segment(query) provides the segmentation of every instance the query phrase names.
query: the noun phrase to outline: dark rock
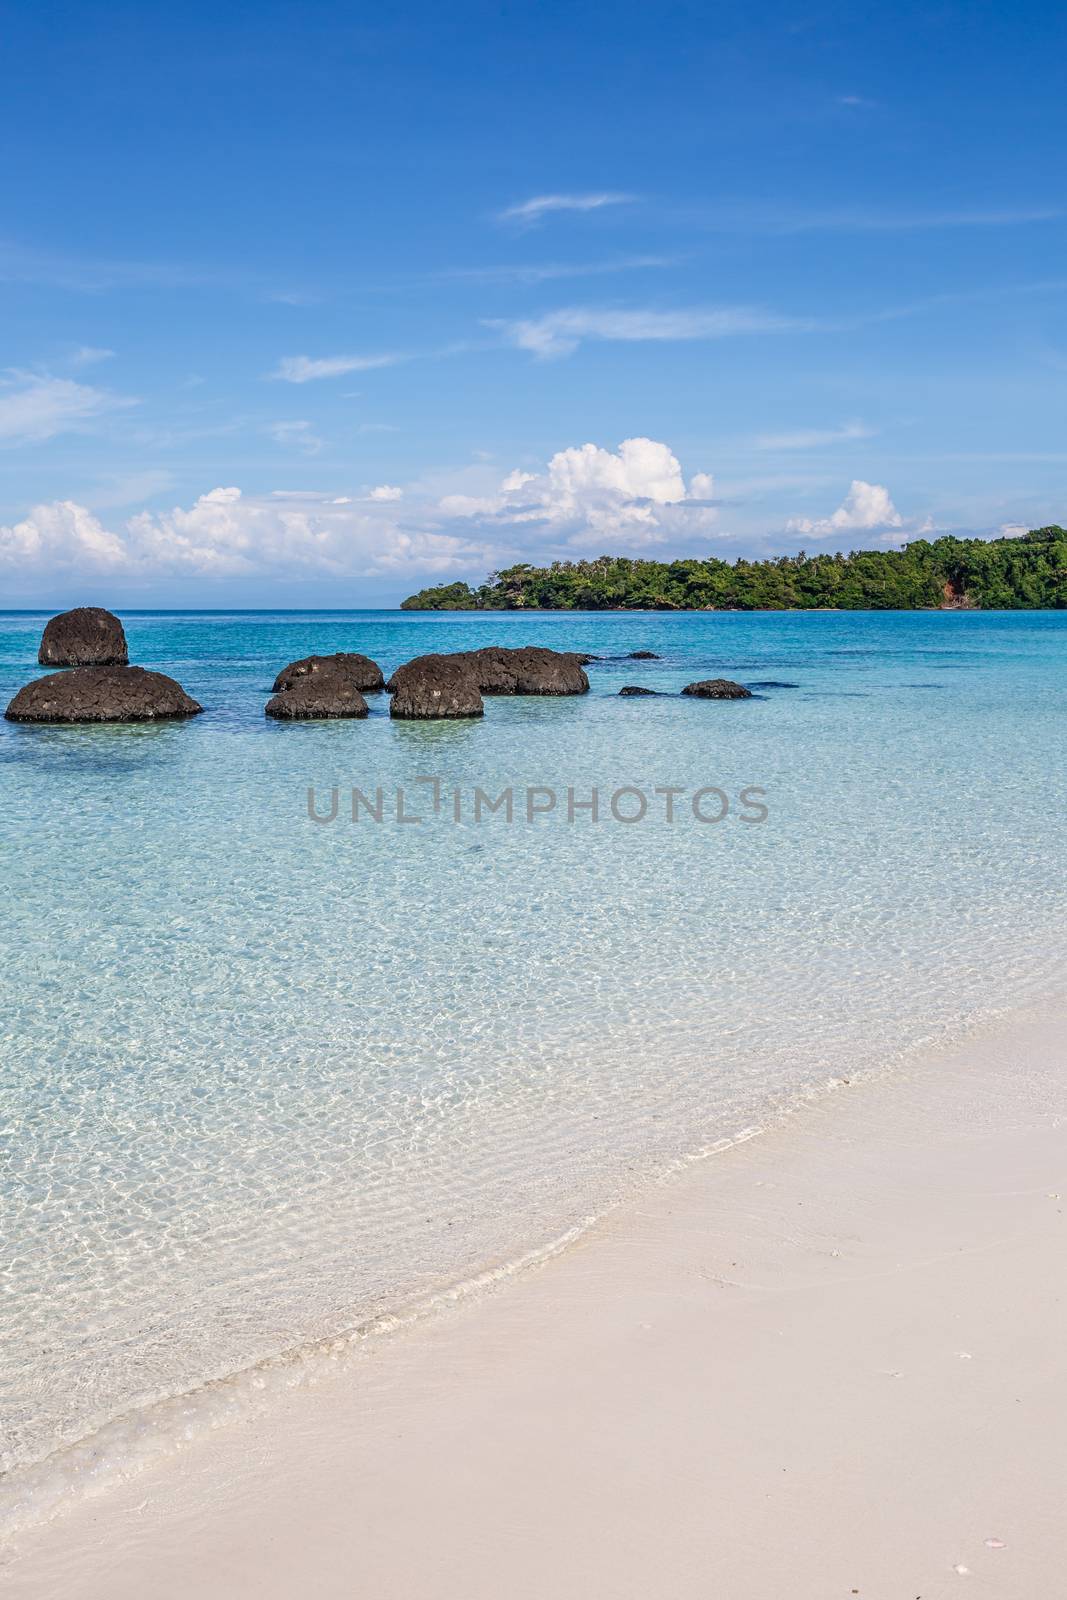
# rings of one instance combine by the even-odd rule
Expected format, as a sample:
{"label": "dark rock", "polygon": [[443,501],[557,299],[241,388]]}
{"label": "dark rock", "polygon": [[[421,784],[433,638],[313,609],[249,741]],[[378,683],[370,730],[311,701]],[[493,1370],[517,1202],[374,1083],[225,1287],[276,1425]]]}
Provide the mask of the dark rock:
{"label": "dark rock", "polygon": [[743,686],[730,680],[720,678],[694,682],[684,687],[681,691],[683,695],[715,699],[740,699],[752,697],[751,691]]}
{"label": "dark rock", "polygon": [[618,692],[620,696],[634,697],[635,696],[656,696],[659,692],[642,686],[627,685],[621,688]]}
{"label": "dark rock", "polygon": [[369,714],[367,702],[344,668],[332,670],[321,668],[291,679],[290,686],[275,694],[265,706],[265,716],[280,720],[339,718],[365,718]]}
{"label": "dark rock", "polygon": [[[488,646],[477,650],[419,658],[396,671],[385,687],[392,693],[409,670],[419,666],[422,678],[428,670],[422,663],[452,663],[449,669],[439,666],[434,669],[466,677],[481,695],[571,695],[589,692],[588,679],[575,653],[563,653],[544,648],[530,646],[514,648]],[[453,713],[459,715],[481,714],[474,711]]]}
{"label": "dark rock", "polygon": [[390,717],[407,720],[454,719],[483,716],[484,708],[477,681],[467,657],[459,655],[431,654],[413,660],[398,668],[386,687],[393,695]]}
{"label": "dark rock", "polygon": [[751,687],[760,689],[769,688],[782,688],[786,689],[799,688],[798,684],[792,682],[779,680],[751,680]]}
{"label": "dark rock", "polygon": [[481,692],[490,695],[573,695],[589,692],[588,679],[576,655],[533,646],[513,648],[490,646],[456,656],[468,663]]}
{"label": "dark rock", "polygon": [[638,650],[629,653],[626,659],[639,660],[656,660],[663,659],[657,654],[649,650]]}
{"label": "dark rock", "polygon": [[59,667],[106,666],[125,666],[128,661],[127,643],[121,621],[109,611],[96,607],[80,607],[52,617],[45,626],[37,658],[41,665]]}
{"label": "dark rock", "polygon": [[357,653],[338,652],[332,655],[322,656],[313,655],[290,664],[279,673],[273,685],[273,691],[277,693],[294,688],[301,681],[324,674],[333,678],[344,677],[354,689],[363,692],[381,690],[384,686],[384,678],[380,667],[367,656]]}
{"label": "dark rock", "polygon": [[171,677],[135,666],[83,667],[34,680],[18,691],[4,713],[8,720],[27,723],[138,722],[191,717],[204,710]]}
{"label": "dark rock", "polygon": [[571,656],[581,667],[592,663],[601,661],[603,658],[598,655],[581,652],[570,652]]}

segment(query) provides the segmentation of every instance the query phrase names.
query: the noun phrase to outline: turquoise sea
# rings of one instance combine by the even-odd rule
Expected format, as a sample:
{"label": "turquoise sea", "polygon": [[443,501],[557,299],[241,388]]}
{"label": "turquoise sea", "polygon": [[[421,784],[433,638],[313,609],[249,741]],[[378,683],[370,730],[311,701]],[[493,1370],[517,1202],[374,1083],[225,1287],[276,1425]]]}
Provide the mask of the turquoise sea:
{"label": "turquoise sea", "polygon": [[[1067,614],[409,614],[378,612],[124,614],[132,660],[173,674],[207,709],[190,723],[138,728],[33,728],[0,723],[0,1047],[0,1418],[4,1515],[13,1527],[226,1414],[280,1373],[288,1383],[368,1327],[530,1257],[650,1177],[765,1123],[841,1078],[881,1069],[984,1019],[1058,993],[1067,951]],[[496,642],[663,658],[591,664],[587,698],[488,700],[482,722],[394,725],[379,694],[366,722],[276,725],[261,714],[276,671],[306,653],[360,649],[389,669],[414,655]],[[0,703],[33,675],[43,615],[0,614]],[[759,686],[755,700],[724,704],[679,698],[684,682],[716,674]],[[514,810],[472,815],[475,788],[494,798],[511,787]],[[383,812],[350,819],[353,785]],[[660,698],[618,698],[624,682],[671,691]],[[600,817],[566,808],[598,790]]]}

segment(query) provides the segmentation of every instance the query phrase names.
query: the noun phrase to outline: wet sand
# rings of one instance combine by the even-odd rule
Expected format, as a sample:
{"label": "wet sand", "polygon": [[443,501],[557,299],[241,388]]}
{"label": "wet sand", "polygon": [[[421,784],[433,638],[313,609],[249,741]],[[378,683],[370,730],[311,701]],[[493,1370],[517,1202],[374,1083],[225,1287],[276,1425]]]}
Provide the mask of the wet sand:
{"label": "wet sand", "polygon": [[563,1254],[478,1299],[379,1341],[315,1386],[272,1399],[258,1418],[220,1431],[23,1537],[0,1565],[0,1588],[20,1600],[186,1600],[286,1600],[303,1594],[331,1600],[837,1600],[935,1600],[959,1594],[1013,1600],[1067,1591],[1063,1504],[1067,1462],[1067,1028],[1051,1019],[1014,1024],[893,1077],[845,1086],[762,1135],[661,1184],[611,1214]]}

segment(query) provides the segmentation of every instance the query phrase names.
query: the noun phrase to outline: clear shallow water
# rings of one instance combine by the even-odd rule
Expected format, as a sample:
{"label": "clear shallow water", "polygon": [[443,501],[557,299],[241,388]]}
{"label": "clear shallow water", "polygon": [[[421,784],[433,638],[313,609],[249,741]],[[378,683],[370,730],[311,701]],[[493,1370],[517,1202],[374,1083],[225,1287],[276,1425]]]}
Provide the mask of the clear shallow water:
{"label": "clear shallow water", "polygon": [[[547,1241],[651,1172],[765,1118],[809,1091],[1058,986],[1065,958],[1067,614],[438,616],[372,613],[125,616],[132,660],[170,672],[208,708],[203,718],[157,729],[0,727],[4,915],[0,923],[0,1319],[0,1424],[14,1510],[44,1456],[87,1438],[127,1451],[164,1401],[352,1328]],[[488,699],[484,721],[443,726],[391,724],[381,695],[366,722],[281,726],[261,716],[276,670],[309,651],[363,649],[388,669],[417,653],[489,643],[537,643],[614,654],[650,647],[664,660],[591,665],[591,696],[560,701]],[[682,798],[672,824],[653,789],[764,788],[767,822],[700,824]],[[742,704],[616,697],[623,682],[669,689],[716,674],[783,683]],[[32,675],[43,617],[0,615],[0,703]],[[421,824],[347,820],[351,785],[405,794]],[[474,786],[516,790],[517,819],[470,817]],[[648,817],[630,826],[611,819],[607,797],[624,784],[649,795]],[[553,786],[561,809],[525,823],[525,786]],[[603,817],[565,822],[566,788],[584,800],[598,786]],[[306,816],[309,784],[323,809],[339,786],[338,820],[317,826]],[[434,817],[426,776],[440,777],[445,805]],[[462,822],[450,821],[452,788],[463,792]]]}

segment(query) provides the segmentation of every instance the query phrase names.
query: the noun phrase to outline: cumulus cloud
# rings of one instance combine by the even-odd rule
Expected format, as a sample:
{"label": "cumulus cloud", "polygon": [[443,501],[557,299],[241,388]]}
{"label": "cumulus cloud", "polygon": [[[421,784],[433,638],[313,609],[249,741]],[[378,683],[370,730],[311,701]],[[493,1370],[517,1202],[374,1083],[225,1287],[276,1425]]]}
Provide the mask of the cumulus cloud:
{"label": "cumulus cloud", "polygon": [[245,496],[238,487],[216,487],[187,507],[141,512],[114,522],[69,499],[35,507],[22,521],[0,528],[0,568],[20,575],[121,574],[146,580],[186,575],[210,578],[322,576],[353,577],[391,574],[441,576],[482,572],[510,560],[571,549],[638,549],[674,540],[698,540],[718,535],[712,475],[697,471],[687,481],[677,458],[666,443],[636,436],[609,450],[591,443],[559,450],[541,470],[515,470],[502,477],[486,465],[467,468],[435,483],[379,484],[352,496],[304,489]]}
{"label": "cumulus cloud", "polygon": [[663,542],[671,535],[709,534],[718,515],[712,501],[713,481],[709,473],[696,473],[687,487],[679,461],[666,444],[643,437],[624,440],[615,453],[590,443],[556,452],[542,473],[514,471],[504,478],[496,492],[486,496],[450,495],[440,501],[440,510],[448,517],[476,519],[483,525],[526,530],[548,536],[554,543],[581,546],[639,547]]}
{"label": "cumulus cloud", "polygon": [[72,501],[66,500],[36,507],[27,518],[11,527],[0,526],[0,565],[28,569],[53,570],[73,566],[80,570],[107,572],[120,570],[124,563],[124,545],[121,537],[108,531],[93,513]]}
{"label": "cumulus cloud", "polygon": [[354,577],[413,571],[445,575],[489,566],[497,551],[469,535],[450,531],[441,519],[414,514],[401,525],[394,504],[300,495],[244,496],[237,487],[219,487],[200,497],[191,507],[159,512],[141,511],[112,531],[85,507],[66,501],[36,507],[15,526],[0,526],[0,567],[38,573],[115,574],[149,578],[172,575],[233,578],[252,576],[328,575]]}
{"label": "cumulus cloud", "polygon": [[371,370],[396,364],[401,358],[393,353],[372,356],[354,355],[341,355],[318,358],[310,358],[304,355],[282,357],[278,366],[268,377],[298,384],[319,379],[339,376],[355,371]]}
{"label": "cumulus cloud", "polygon": [[134,404],[133,400],[71,379],[10,369],[0,379],[0,444],[12,445],[43,442],[62,432],[82,430],[95,419],[112,410]]}
{"label": "cumulus cloud", "polygon": [[635,197],[630,194],[607,191],[581,194],[556,193],[540,195],[510,206],[498,213],[498,220],[530,225],[538,222],[553,212],[588,212],[608,206],[632,202]]}
{"label": "cumulus cloud", "polygon": [[813,520],[805,517],[795,517],[788,520],[785,531],[816,537],[827,537],[846,532],[898,529],[904,527],[904,520],[895,507],[886,487],[868,483],[862,480],[853,480],[849,491],[841,505],[828,517]]}
{"label": "cumulus cloud", "polygon": [[738,335],[806,328],[806,323],[753,308],[743,307],[693,308],[674,311],[577,308],[560,309],[537,318],[486,324],[502,329],[508,341],[542,359],[570,355],[584,340],[621,341],[674,341],[709,340]]}

